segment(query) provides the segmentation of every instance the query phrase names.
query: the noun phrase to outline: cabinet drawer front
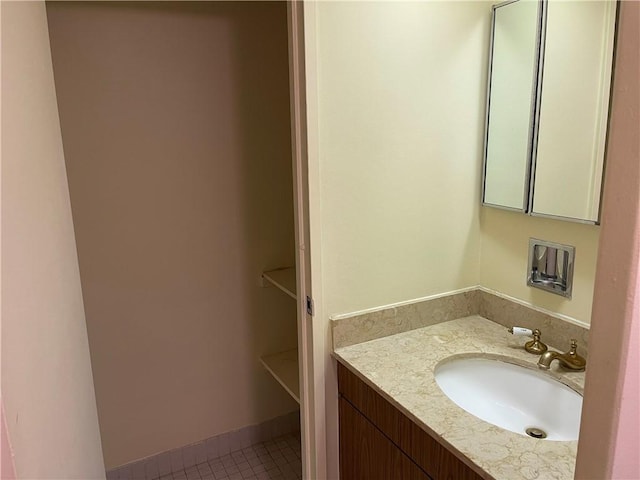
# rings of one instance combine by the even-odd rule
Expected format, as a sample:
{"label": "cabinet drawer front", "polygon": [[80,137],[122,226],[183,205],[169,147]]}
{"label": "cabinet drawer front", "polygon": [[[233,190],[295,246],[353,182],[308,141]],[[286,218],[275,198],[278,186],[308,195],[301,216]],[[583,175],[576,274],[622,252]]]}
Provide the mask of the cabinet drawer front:
{"label": "cabinet drawer front", "polygon": [[[350,402],[354,407],[395,444],[425,472],[432,478],[438,480],[479,480],[483,478],[460,460],[452,453],[380,395],[373,388],[366,384],[338,362],[338,383],[340,395]],[[341,430],[340,444],[343,443]]]}
{"label": "cabinet drawer front", "polygon": [[437,479],[439,458],[443,447],[433,439],[427,435],[408,418],[345,367],[338,363],[338,373],[339,391],[347,399],[378,428],[405,452],[428,474]]}
{"label": "cabinet drawer front", "polygon": [[342,396],[339,401],[340,429],[340,480],[393,480],[397,479],[418,480],[433,480],[425,473],[406,455],[346,400]]}

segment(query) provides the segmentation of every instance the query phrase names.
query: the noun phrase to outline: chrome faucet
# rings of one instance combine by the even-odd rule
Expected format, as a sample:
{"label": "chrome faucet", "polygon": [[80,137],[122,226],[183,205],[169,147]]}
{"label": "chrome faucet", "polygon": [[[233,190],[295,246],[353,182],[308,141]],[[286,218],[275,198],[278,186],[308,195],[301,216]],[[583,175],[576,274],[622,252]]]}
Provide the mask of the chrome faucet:
{"label": "chrome faucet", "polygon": [[537,365],[541,369],[548,370],[553,360],[558,360],[564,368],[574,371],[581,371],[585,370],[586,360],[576,353],[577,347],[577,341],[574,339],[571,340],[571,347],[569,352],[563,353],[552,351],[546,351],[541,355]]}

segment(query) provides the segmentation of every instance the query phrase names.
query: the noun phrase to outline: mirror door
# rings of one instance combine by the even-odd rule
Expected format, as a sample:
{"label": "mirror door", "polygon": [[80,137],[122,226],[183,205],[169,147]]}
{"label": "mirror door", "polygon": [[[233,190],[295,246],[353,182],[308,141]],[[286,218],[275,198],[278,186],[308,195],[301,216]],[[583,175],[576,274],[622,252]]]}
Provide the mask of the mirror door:
{"label": "mirror door", "polygon": [[612,67],[616,4],[612,1],[548,1],[546,7],[546,22],[540,98],[537,147],[535,158],[534,193],[531,212],[535,214],[583,220],[596,223],[599,218],[600,195],[604,160]]}
{"label": "mirror door", "polygon": [[487,204],[522,211],[526,210],[528,199],[528,190],[533,134],[533,116],[535,104],[536,83],[539,48],[538,35],[541,3],[530,1],[512,1],[493,6],[492,43],[488,84],[488,97],[483,200]]}

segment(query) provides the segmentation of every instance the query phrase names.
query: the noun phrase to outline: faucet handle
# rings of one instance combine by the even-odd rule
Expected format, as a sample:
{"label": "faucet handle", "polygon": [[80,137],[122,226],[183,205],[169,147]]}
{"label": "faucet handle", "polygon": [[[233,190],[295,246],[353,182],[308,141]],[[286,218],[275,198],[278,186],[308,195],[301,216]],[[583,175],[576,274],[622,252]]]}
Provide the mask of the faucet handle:
{"label": "faucet handle", "polygon": [[527,352],[534,354],[539,355],[547,351],[548,347],[540,340],[541,335],[541,331],[539,329],[531,330],[526,328],[513,326],[508,329],[509,333],[516,335],[529,335],[533,336],[533,340],[525,343],[524,347]]}
{"label": "faucet handle", "polygon": [[570,351],[567,353],[572,354],[576,354],[577,350],[577,340],[575,339],[571,339],[570,344]]}
{"label": "faucet handle", "polygon": [[566,355],[567,359],[567,363],[569,363],[571,369],[578,370],[584,370],[586,363],[586,359],[583,357],[577,354],[577,339],[571,339],[570,348]]}
{"label": "faucet handle", "polygon": [[540,339],[541,335],[541,332],[538,328],[533,331],[533,340],[529,342],[525,343],[525,350],[530,353],[534,354],[539,355],[547,351],[548,348],[546,344],[542,343]]}

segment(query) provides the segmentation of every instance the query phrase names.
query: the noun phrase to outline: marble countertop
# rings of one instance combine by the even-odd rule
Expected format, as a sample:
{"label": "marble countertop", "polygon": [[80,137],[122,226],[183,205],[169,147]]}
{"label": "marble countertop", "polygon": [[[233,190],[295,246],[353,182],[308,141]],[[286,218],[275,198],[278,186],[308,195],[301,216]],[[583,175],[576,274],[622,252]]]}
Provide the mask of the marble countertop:
{"label": "marble countertop", "polygon": [[[578,441],[566,442],[539,440],[505,430],[477,418],[454,404],[438,387],[433,372],[439,362],[453,355],[480,355],[490,358],[509,357],[510,362],[534,368],[539,357],[526,352],[522,346],[529,338],[510,335],[504,327],[479,316],[471,316],[336,349],[334,357],[382,395],[427,432],[438,439],[464,462],[485,478],[500,480],[512,480],[573,479]],[[584,372],[566,372],[558,367],[558,362],[554,362],[549,374],[581,393],[584,385]]]}

